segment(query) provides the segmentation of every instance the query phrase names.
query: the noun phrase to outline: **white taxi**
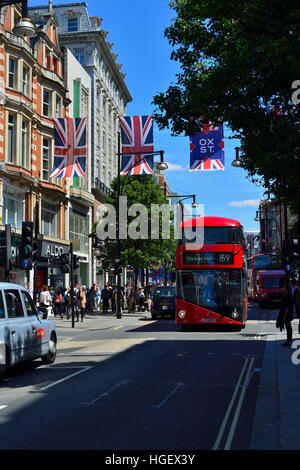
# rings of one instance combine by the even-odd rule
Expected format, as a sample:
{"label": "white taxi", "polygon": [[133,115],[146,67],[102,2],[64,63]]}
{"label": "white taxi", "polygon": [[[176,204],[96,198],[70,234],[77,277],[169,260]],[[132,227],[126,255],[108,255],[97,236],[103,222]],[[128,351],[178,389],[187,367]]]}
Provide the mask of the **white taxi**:
{"label": "white taxi", "polygon": [[28,292],[22,287],[16,284],[0,282],[0,382],[3,377],[7,369],[11,366],[24,361],[33,360],[41,357],[43,363],[50,364],[54,362],[56,357],[56,351],[57,339],[55,323],[49,320],[43,319],[35,306],[32,298]]}

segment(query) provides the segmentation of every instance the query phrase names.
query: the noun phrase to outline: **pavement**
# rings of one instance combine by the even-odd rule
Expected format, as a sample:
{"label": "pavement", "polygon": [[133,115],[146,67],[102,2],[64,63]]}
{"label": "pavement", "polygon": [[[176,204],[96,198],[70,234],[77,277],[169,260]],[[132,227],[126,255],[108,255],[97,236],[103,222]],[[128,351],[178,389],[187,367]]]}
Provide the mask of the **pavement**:
{"label": "pavement", "polygon": [[[298,320],[292,321],[293,333],[293,343],[291,347],[282,347],[286,339],[286,331],[276,330],[275,325],[277,314],[276,310],[268,315],[268,320],[274,324],[274,334],[266,334],[266,344],[259,384],[250,450],[300,450],[300,337],[298,333]],[[105,330],[116,326],[116,317],[110,312],[106,314],[95,312],[87,314],[83,322],[76,322],[73,331],[90,330]],[[66,333],[68,329],[72,330],[72,320],[54,318],[57,330]],[[149,312],[138,312],[134,314],[124,311],[123,317],[149,318]]]}
{"label": "pavement", "polygon": [[276,330],[275,324],[278,311],[274,311],[269,319],[274,322],[274,334],[268,334],[266,338],[266,345],[261,374],[256,405],[256,409],[250,450],[300,450],[300,337],[298,333],[298,320],[294,319],[292,323],[293,331],[293,342],[291,347],[283,347],[282,345],[286,340],[286,331]]}

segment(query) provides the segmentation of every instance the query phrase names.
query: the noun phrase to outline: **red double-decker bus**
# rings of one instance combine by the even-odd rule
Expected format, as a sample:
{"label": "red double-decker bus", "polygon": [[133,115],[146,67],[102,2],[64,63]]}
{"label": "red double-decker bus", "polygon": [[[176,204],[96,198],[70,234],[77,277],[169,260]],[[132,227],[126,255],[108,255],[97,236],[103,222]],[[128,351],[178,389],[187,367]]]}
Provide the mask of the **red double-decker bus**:
{"label": "red double-decker bus", "polygon": [[250,300],[257,300],[258,298],[257,280],[258,272],[261,270],[269,270],[280,269],[280,263],[277,255],[273,254],[265,253],[254,255],[252,257],[247,259],[248,277],[248,281],[249,285],[248,290]]}
{"label": "red double-decker bus", "polygon": [[[181,227],[182,234],[177,244],[176,255],[176,323],[183,326],[194,324],[223,324],[234,325],[239,329],[244,328],[247,318],[248,301],[247,290],[247,262],[245,252],[245,245],[242,225],[236,220],[220,217],[198,217],[182,222]],[[200,230],[200,238],[196,233]],[[188,237],[186,234],[189,227]]]}

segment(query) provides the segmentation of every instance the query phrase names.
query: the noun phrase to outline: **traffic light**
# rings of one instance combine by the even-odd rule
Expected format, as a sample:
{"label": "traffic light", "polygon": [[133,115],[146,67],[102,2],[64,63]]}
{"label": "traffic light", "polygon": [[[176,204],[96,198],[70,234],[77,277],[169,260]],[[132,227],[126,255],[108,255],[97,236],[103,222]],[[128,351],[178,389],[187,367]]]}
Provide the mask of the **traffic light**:
{"label": "traffic light", "polygon": [[32,263],[33,241],[33,222],[22,222],[22,240],[20,250],[20,268],[23,269],[32,269]]}
{"label": "traffic light", "polygon": [[60,266],[61,272],[65,274],[70,272],[70,267],[69,254],[64,254],[63,252],[60,257]]}
{"label": "traffic light", "polygon": [[115,259],[114,268],[114,273],[116,277],[117,275],[122,273],[122,267],[121,260],[119,259]]}
{"label": "traffic light", "polygon": [[100,248],[102,246],[102,242],[99,237],[93,235],[92,240],[92,247],[95,248]]}
{"label": "traffic light", "polygon": [[5,230],[0,232],[0,266],[5,267],[6,271],[10,271],[11,269],[12,258],[11,247],[11,227],[10,223],[5,225]]}
{"label": "traffic light", "polygon": [[80,265],[79,264],[80,257],[75,254],[73,254],[73,269],[75,270],[79,269]]}

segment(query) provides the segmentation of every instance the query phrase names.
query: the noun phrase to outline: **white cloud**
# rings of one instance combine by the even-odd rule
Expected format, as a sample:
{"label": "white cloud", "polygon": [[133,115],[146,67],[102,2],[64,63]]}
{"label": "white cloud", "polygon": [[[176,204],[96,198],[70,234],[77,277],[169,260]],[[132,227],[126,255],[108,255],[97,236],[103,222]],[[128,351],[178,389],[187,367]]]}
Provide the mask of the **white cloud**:
{"label": "white cloud", "polygon": [[168,166],[168,170],[171,171],[187,171],[188,168],[186,166],[185,168],[178,164],[175,164],[167,162]]}
{"label": "white cloud", "polygon": [[245,207],[258,207],[260,200],[258,199],[253,199],[251,200],[233,201],[229,202],[229,206],[232,207],[236,207],[240,208]]}

